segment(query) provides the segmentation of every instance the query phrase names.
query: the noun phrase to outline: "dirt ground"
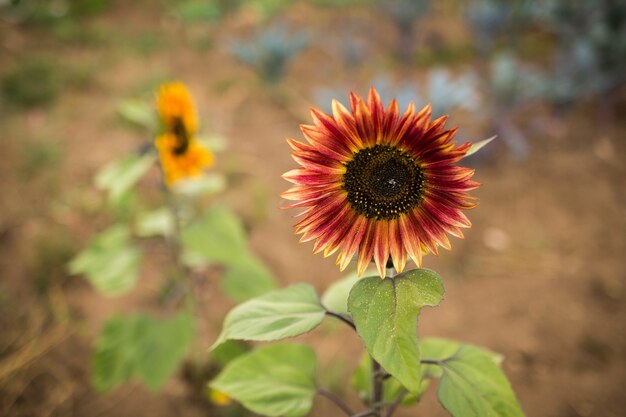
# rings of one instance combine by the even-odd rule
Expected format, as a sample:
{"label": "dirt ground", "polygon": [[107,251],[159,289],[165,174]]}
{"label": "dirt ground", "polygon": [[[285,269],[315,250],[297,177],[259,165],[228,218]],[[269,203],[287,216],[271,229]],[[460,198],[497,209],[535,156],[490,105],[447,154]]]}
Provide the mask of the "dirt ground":
{"label": "dirt ground", "polygon": [[[159,280],[159,263],[169,255],[159,245],[142,267],[139,290],[120,298],[102,298],[81,277],[68,277],[63,263],[88,240],[90,235],[106,226],[107,218],[98,212],[103,196],[91,186],[93,175],[103,164],[141,145],[146,139],[118,121],[115,114],[119,101],[130,96],[150,97],[149,92],[162,79],[178,78],[187,83],[195,94],[205,131],[214,131],[228,139],[228,147],[217,169],[235,168],[244,179],[223,198],[250,223],[251,247],[272,268],[282,285],[306,281],[321,291],[341,276],[332,259],[311,255],[311,245],[299,243],[292,231],[292,213],[280,210],[279,193],[288,187],[280,175],[295,166],[284,137],[300,137],[297,124],[306,122],[314,88],[344,83],[364,92],[378,69],[419,79],[421,68],[396,68],[380,45],[364,66],[350,68],[334,59],[331,33],[340,26],[341,15],[297,6],[288,16],[293,24],[305,23],[326,35],[292,62],[282,83],[274,88],[262,85],[252,71],[233,60],[223,46],[230,36],[249,33],[253,22],[243,14],[216,25],[183,26],[159,5],[144,1],[132,6],[119,2],[110,10],[80,22],[78,40],[68,40],[43,28],[0,22],[0,75],[28,56],[44,55],[54,60],[65,73],[88,72],[87,83],[65,87],[53,105],[32,109],[1,108],[0,221],[0,329],[0,413],[9,416],[202,416],[211,415],[181,377],[171,378],[163,392],[154,395],[133,382],[108,395],[97,394],[89,384],[90,348],[103,322],[111,313],[154,309],[155,287]],[[612,124],[596,117],[597,103],[591,99],[579,104],[543,132],[530,135],[530,156],[522,161],[514,158],[502,143],[495,143],[480,159],[472,161],[477,170],[479,206],[468,215],[473,223],[464,240],[454,239],[452,251],[425,258],[425,266],[437,270],[445,278],[446,296],[440,307],[421,312],[419,335],[444,337],[470,342],[504,354],[504,368],[528,417],[621,417],[626,407],[622,384],[626,383],[626,276],[624,258],[626,251],[626,127],[624,93]],[[358,338],[340,326],[326,326],[299,339],[313,344],[320,357],[320,373],[347,380],[361,353]],[[224,315],[234,304],[218,294],[213,282],[202,296],[202,333],[196,345],[199,356],[214,341]],[[398,416],[445,416],[432,387],[418,407],[401,411]],[[24,169],[29,151],[50,145],[60,150],[59,158],[43,168]],[[339,415],[333,405],[319,397],[312,416]],[[522,126],[549,112],[545,106],[535,106],[520,117]],[[384,25],[372,30],[382,46],[391,37]],[[254,190],[263,192],[268,207],[255,207]],[[467,116],[451,117],[450,125],[465,123]],[[355,394],[343,387],[352,404],[359,404]],[[360,10],[352,10],[368,21],[376,18]],[[490,135],[472,125],[478,138]]]}

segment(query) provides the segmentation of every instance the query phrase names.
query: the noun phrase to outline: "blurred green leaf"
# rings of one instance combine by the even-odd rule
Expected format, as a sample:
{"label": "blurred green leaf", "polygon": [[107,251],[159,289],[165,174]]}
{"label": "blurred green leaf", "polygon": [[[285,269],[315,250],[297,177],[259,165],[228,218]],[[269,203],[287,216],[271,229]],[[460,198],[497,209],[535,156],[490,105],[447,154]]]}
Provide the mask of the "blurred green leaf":
{"label": "blurred green leaf", "polygon": [[185,180],[179,181],[174,188],[177,193],[191,196],[208,195],[216,194],[225,189],[226,185],[226,181],[223,175],[218,173],[205,173],[203,175]]}
{"label": "blurred green leaf", "polygon": [[316,327],[324,318],[325,312],[313,287],[308,284],[296,284],[283,289],[272,291],[260,297],[252,299],[237,306],[229,312],[224,321],[223,329],[213,347],[229,339],[264,341],[271,341],[299,335],[307,332]]}
{"label": "blurred green leaf", "polygon": [[170,210],[166,207],[147,212],[143,212],[138,214],[135,226],[135,230],[138,236],[142,237],[161,236],[168,236],[172,234],[175,226],[174,219]]}
{"label": "blurred green leaf", "polygon": [[216,134],[211,134],[208,136],[197,137],[199,142],[200,142],[212,151],[212,152],[217,153],[227,150],[228,144],[226,138],[220,135]]}
{"label": "blurred green leaf", "polygon": [[349,294],[352,288],[360,278],[358,276],[355,271],[340,280],[331,284],[324,293],[321,299],[322,304],[331,311],[342,314],[348,314],[348,310],[347,303]]}
{"label": "blurred green leaf", "polygon": [[445,361],[443,367],[443,374],[439,384],[438,397],[444,408],[450,412],[453,417],[523,417],[524,415],[507,379],[499,367],[499,357],[492,352],[469,345],[463,345],[452,358]]}
{"label": "blurred green leaf", "polygon": [[131,244],[129,231],[124,225],[115,225],[94,237],[87,247],[70,262],[69,269],[72,274],[84,274],[94,287],[99,291],[108,295],[118,295],[126,293],[133,288],[137,279],[138,266],[141,256],[141,251]]}
{"label": "blurred green leaf", "polygon": [[241,302],[266,293],[277,287],[276,281],[270,270],[254,255],[249,253],[238,262],[229,265],[221,282],[222,290],[233,299]]}
{"label": "blurred green leaf", "polygon": [[177,5],[174,11],[174,15],[179,19],[187,23],[202,22],[202,21],[211,22],[217,21],[221,16],[222,12],[220,8],[219,4],[204,0],[189,0]]}
{"label": "blurred green leaf", "polygon": [[200,219],[185,227],[182,233],[182,242],[187,260],[192,260],[193,264],[217,262],[229,265],[238,263],[246,257],[248,252],[244,230],[239,219],[226,208],[212,208],[203,215]]}
{"label": "blurred green leaf", "polygon": [[211,350],[210,356],[212,361],[220,367],[225,367],[228,363],[251,350],[251,346],[246,342],[238,340],[228,340]]}
{"label": "blurred green leaf", "polygon": [[140,127],[152,132],[156,132],[159,123],[157,115],[153,107],[144,101],[140,100],[128,99],[119,103],[117,110],[119,115],[128,122],[138,127]]}
{"label": "blurred green leaf", "polygon": [[63,68],[59,67],[58,63],[58,59],[51,58],[44,56],[35,56],[35,58],[29,58],[19,63],[19,65],[9,72],[4,75],[0,83],[0,89],[2,93],[2,99],[7,102],[21,107],[30,107],[46,105],[52,103],[62,91],[64,82],[62,78]]}
{"label": "blurred green leaf", "polygon": [[317,360],[314,351],[308,346],[296,344],[266,346],[240,357],[229,363],[220,375],[210,384],[212,388],[225,393],[240,402],[247,408],[258,414],[274,417],[282,416],[287,417],[300,417],[306,415],[311,409],[316,391],[315,372]]}
{"label": "blurred green leaf", "polygon": [[117,315],[107,320],[97,342],[92,363],[92,377],[94,386],[101,391],[106,391],[110,390],[134,377],[139,378],[151,390],[159,390],[167,379],[174,371],[186,353],[194,337],[194,323],[192,317],[185,313],[180,313],[170,318],[164,319],[154,318],[144,314],[140,314],[126,317]]}
{"label": "blurred green leaf", "polygon": [[109,191],[109,200],[114,203],[120,200],[135,184],[147,171],[152,165],[157,157],[152,151],[144,154],[133,153],[106,165],[97,173],[95,181],[98,188]]}
{"label": "blurred green leaf", "polygon": [[361,279],[353,288],[349,296],[348,307],[356,326],[357,332],[364,342],[367,350],[381,365],[384,369],[401,382],[410,392],[418,395],[421,391],[420,354],[416,335],[418,314],[423,306],[436,306],[443,297],[443,285],[438,274],[433,271],[425,269],[409,270],[395,277],[382,280],[376,276]]}

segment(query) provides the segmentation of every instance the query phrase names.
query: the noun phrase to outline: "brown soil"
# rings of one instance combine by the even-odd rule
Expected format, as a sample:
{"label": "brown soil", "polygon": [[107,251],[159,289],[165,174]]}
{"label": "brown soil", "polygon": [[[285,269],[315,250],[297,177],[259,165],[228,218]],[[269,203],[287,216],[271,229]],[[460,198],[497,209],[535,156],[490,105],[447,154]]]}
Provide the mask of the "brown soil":
{"label": "brown soil", "polygon": [[[105,163],[144,143],[146,139],[116,121],[116,103],[137,91],[147,92],[160,79],[173,77],[185,81],[195,93],[206,131],[215,131],[229,139],[229,150],[222,156],[221,169],[233,167],[245,177],[225,198],[251,225],[251,246],[270,266],[282,284],[309,282],[321,291],[340,276],[332,259],[311,255],[311,245],[299,244],[292,232],[292,213],[281,211],[278,194],[288,186],[279,176],[294,167],[284,137],[299,137],[298,124],[305,121],[313,87],[346,82],[364,93],[373,74],[397,69],[384,50],[391,28],[377,28],[372,35],[381,41],[368,66],[351,70],[332,58],[333,43],[326,39],[294,60],[281,86],[273,89],[258,83],[254,73],[237,63],[221,46],[232,36],[248,33],[253,22],[247,13],[231,17],[217,27],[208,25],[184,28],[158,7],[128,6],[122,2],[111,10],[83,22],[84,30],[105,34],[105,41],[93,45],[59,40],[43,28],[0,23],[0,74],[30,54],[49,54],[65,68],[93,67],[92,80],[87,86],[68,88],[50,108],[20,111],[6,107],[0,115],[3,132],[0,149],[6,160],[0,166],[0,239],[4,253],[0,259],[0,413],[9,416],[205,416],[208,411],[181,378],[172,378],[162,393],[152,394],[134,382],[108,395],[97,394],[89,385],[89,349],[103,322],[111,313],[154,309],[155,289],[160,281],[160,266],[168,261],[166,248],[157,245],[142,269],[140,288],[128,296],[112,299],[99,296],[80,278],[68,278],[61,267],[47,271],[50,284],[43,292],[34,289],[41,238],[63,239],[75,251],[94,233],[107,225],[107,217],[97,213],[102,197],[91,185],[93,174]],[[425,260],[425,266],[439,271],[446,282],[446,297],[441,306],[421,313],[420,335],[461,339],[504,354],[504,368],[528,417],[622,417],[626,404],[622,388],[626,380],[626,279],[623,256],[626,251],[626,211],[625,188],[626,124],[617,117],[617,125],[599,124],[592,104],[575,107],[566,119],[552,122],[555,129],[531,137],[531,156],[518,162],[497,142],[477,166],[480,204],[470,215],[473,225],[462,242],[455,238],[452,251]],[[300,339],[314,345],[321,359],[320,371],[324,374],[340,373],[346,381],[362,351],[356,335],[332,325]],[[200,355],[211,344],[231,303],[219,295],[215,282],[202,295],[202,333],[197,347]],[[62,161],[53,171],[24,176],[20,169],[20,156],[41,142],[53,142],[64,150]],[[342,16],[297,6],[287,17],[327,34],[337,28]],[[397,415],[444,416],[432,387],[420,405]],[[252,190],[261,188],[267,195],[266,217],[259,223]],[[154,51],[137,50],[131,40],[153,35],[159,45]],[[340,415],[333,405],[319,398],[313,416]],[[526,124],[548,111],[537,105],[521,121]],[[405,77],[420,77],[421,69],[397,70]],[[362,10],[352,11],[365,20],[375,18]],[[451,118],[451,126],[468,118],[461,115]],[[359,400],[344,388],[353,405]],[[436,20],[426,30],[437,31]]]}

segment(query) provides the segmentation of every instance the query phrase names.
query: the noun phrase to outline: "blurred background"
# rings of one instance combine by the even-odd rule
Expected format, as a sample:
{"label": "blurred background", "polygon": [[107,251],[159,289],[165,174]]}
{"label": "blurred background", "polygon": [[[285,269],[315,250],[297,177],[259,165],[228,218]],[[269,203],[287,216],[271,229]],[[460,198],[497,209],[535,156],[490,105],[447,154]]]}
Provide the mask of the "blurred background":
{"label": "blurred background", "polygon": [[[135,381],[103,395],[90,386],[91,349],[105,319],[114,312],[159,311],[158,285],[161,265],[169,253],[157,244],[149,245],[137,288],[124,297],[106,298],[94,291],[84,278],[69,275],[66,265],[94,234],[106,226],[112,215],[102,210],[104,195],[93,186],[93,176],[104,164],[151,141],[120,117],[120,103],[131,98],[150,103],[159,84],[172,79],[186,82],[195,97],[204,128],[224,137],[227,149],[219,155],[217,168],[230,179],[221,199],[243,219],[252,250],[267,264],[281,285],[305,281],[322,291],[341,276],[332,259],[311,254],[312,244],[299,244],[292,228],[294,213],[280,210],[279,193],[289,187],[279,176],[295,166],[284,137],[302,138],[297,125],[310,122],[308,111],[313,106],[329,111],[332,97],[346,104],[349,90],[364,95],[375,85],[386,103],[395,97],[402,105],[432,103],[435,115],[450,114],[449,127],[459,126],[458,142],[475,141],[497,134],[499,139],[464,162],[476,168],[480,205],[468,215],[473,223],[464,240],[453,239],[453,250],[425,258],[425,266],[442,273],[447,293],[440,307],[422,311],[419,334],[464,340],[504,354],[504,368],[528,417],[621,417],[626,407],[622,384],[626,383],[626,191],[626,2],[614,0],[247,0],[0,0],[0,154],[4,158],[0,166],[0,415],[13,416],[226,416],[203,395],[204,380],[183,365],[160,392],[151,392]],[[355,405],[359,400],[347,383],[362,351],[356,336],[333,322],[300,339],[312,343],[320,357],[320,379]],[[207,277],[199,319],[201,324],[194,355],[200,362],[219,331],[225,313],[234,305]],[[417,408],[402,410],[398,416],[443,416],[432,387]],[[337,415],[337,409],[323,398],[317,398],[313,416]]]}

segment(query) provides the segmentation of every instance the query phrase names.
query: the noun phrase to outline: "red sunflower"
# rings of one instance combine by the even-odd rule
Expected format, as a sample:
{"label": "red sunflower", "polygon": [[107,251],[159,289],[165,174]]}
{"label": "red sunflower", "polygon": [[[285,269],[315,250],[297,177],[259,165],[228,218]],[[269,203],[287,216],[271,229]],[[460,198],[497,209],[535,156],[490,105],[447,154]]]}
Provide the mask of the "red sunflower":
{"label": "red sunflower", "polygon": [[389,258],[399,273],[404,270],[408,256],[421,267],[422,255],[431,252],[437,255],[439,246],[450,249],[448,234],[463,238],[462,229],[472,225],[462,211],[476,206],[467,192],[480,186],[472,178],[475,170],[454,165],[470,150],[471,142],[456,147],[452,141],[457,129],[444,129],[447,115],[431,121],[431,105],[416,113],[412,102],[401,116],[397,103],[394,99],[385,110],[377,91],[371,88],[366,103],[354,93],[350,94],[351,111],[333,99],[332,116],[312,108],[313,125],[300,125],[308,144],[287,138],[289,145],[293,148],[292,157],[303,167],[286,172],[282,177],[296,185],[280,196],[297,202],[285,208],[306,208],[299,216],[303,218],[295,225],[296,233],[302,235],[301,242],[314,240],[314,254],[324,250],[325,257],[339,251],[337,263],[344,270],[354,255],[358,254],[357,273],[362,274],[373,258],[380,274],[384,279]]}

